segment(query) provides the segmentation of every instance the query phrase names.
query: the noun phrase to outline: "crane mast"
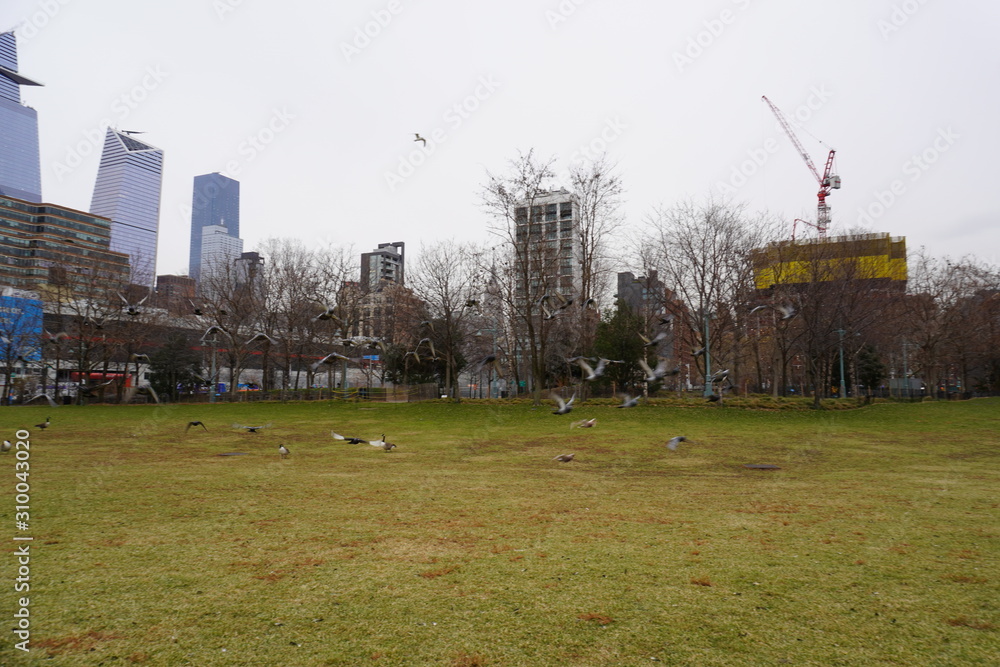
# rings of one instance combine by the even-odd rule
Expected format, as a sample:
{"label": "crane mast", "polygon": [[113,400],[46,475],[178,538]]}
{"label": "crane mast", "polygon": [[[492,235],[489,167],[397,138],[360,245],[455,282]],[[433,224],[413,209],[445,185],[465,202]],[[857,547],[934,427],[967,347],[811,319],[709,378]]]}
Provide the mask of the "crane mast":
{"label": "crane mast", "polygon": [[826,202],[826,198],[830,193],[831,189],[839,189],[841,185],[841,180],[839,176],[831,174],[836,150],[830,149],[822,176],[817,169],[810,156],[801,143],[784,115],[765,95],[761,97],[767,103],[784,131],[795,147],[820,186],[817,194],[818,202],[816,227],[820,237],[825,237],[827,227],[829,223],[829,207]]}

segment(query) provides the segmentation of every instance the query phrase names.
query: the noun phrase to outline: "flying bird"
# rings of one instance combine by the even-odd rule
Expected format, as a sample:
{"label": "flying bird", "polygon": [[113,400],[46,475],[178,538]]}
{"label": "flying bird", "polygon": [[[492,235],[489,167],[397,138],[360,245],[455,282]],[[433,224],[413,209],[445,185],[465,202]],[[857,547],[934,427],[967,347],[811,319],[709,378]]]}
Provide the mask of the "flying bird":
{"label": "flying bird", "polygon": [[136,395],[140,395],[147,396],[153,399],[154,402],[158,404],[160,403],[157,393],[153,387],[149,385],[138,387],[131,387],[126,390],[126,393],[124,398],[126,403],[130,403],[134,399]]}
{"label": "flying bird", "polygon": [[266,334],[262,332],[258,332],[244,343],[248,345],[252,343],[266,340],[269,344],[276,344],[275,340]]}
{"label": "flying bird", "polygon": [[200,426],[207,432],[207,428],[202,421],[189,421],[185,429],[186,433],[191,427],[195,427]]}
{"label": "flying bird", "polygon": [[782,315],[781,320],[788,320],[794,317],[798,312],[796,308],[790,303],[787,303],[776,306],[776,308]]}
{"label": "flying bird", "polygon": [[495,355],[488,355],[472,366],[473,368],[472,373],[478,373],[488,366],[492,368],[499,376],[503,377],[503,373],[500,364]]}
{"label": "flying bird", "polygon": [[620,394],[620,396],[623,400],[622,404],[615,407],[620,408],[629,408],[636,407],[639,402],[639,396],[633,397],[627,394]]}
{"label": "flying bird", "polygon": [[313,372],[323,365],[332,365],[340,361],[351,361],[351,358],[335,352],[329,354],[311,366]]}
{"label": "flying bird", "polygon": [[210,336],[214,336],[213,337],[219,333],[225,334],[227,337],[232,338],[231,334],[224,328],[218,325],[211,325],[205,332],[202,337],[202,341]]}
{"label": "flying bird", "polygon": [[117,294],[122,301],[127,314],[134,317],[140,314],[139,306],[140,306],[147,300],[149,296],[148,294],[135,304],[131,304],[119,291]]}
{"label": "flying bird", "polygon": [[427,142],[426,138],[421,137],[419,133],[415,133],[414,132],[415,136],[414,142],[423,142],[423,144],[426,148]]}
{"label": "flying bird", "polygon": [[692,355],[695,357],[701,356],[705,354],[706,350],[704,346],[697,349],[693,350],[692,351]]}
{"label": "flying bird", "polygon": [[680,443],[688,440],[685,436],[675,436],[669,440],[666,446],[672,451],[675,451]]}
{"label": "flying bird", "polygon": [[589,381],[594,380],[602,376],[606,369],[608,363],[623,363],[619,360],[612,360],[604,358],[600,358],[596,367],[591,367],[587,362],[586,358],[582,357],[575,357],[566,361],[575,361],[580,367],[584,373],[584,379]]}
{"label": "flying bird", "polygon": [[427,343],[430,349],[432,358],[437,358],[438,355],[436,353],[433,342],[430,338],[424,338],[417,342],[414,351],[419,350],[421,344]]}
{"label": "flying bird", "polygon": [[643,379],[647,382],[654,382],[659,380],[666,376],[678,375],[680,371],[679,367],[668,370],[668,359],[664,357],[658,357],[658,362],[656,367],[652,368],[641,358],[636,361],[647,376]]}
{"label": "flying bird", "polygon": [[566,454],[558,455],[552,459],[561,462],[570,462],[575,458],[575,453],[570,454]]}
{"label": "flying bird", "polygon": [[121,130],[121,133],[129,135],[140,134],[146,133],[146,131]]}
{"label": "flying bird", "polygon": [[578,421],[571,423],[571,428],[593,428],[596,424],[596,418],[587,419]]}
{"label": "flying bird", "polygon": [[798,312],[793,304],[787,302],[779,305],[769,304],[758,305],[749,311],[751,315],[763,309],[772,308],[781,314],[781,320],[788,320],[794,317]]}
{"label": "flying bird", "polygon": [[52,408],[58,407],[57,403],[46,393],[40,393],[28,400],[27,403],[30,403],[39,398],[43,396]]}
{"label": "flying bird", "polygon": [[54,334],[46,330],[43,330],[47,341],[52,344],[58,344],[62,340],[69,338],[69,334],[64,331],[59,332]]}
{"label": "flying bird", "polygon": [[190,299],[187,299],[192,309],[192,313],[196,316],[203,316],[203,310],[198,306]]}
{"label": "flying bird", "polygon": [[712,375],[710,379],[711,383],[715,384],[727,379],[729,374],[729,369],[723,369],[716,372]]}
{"label": "flying bird", "polygon": [[558,310],[554,311],[548,309],[544,303],[539,303],[543,315],[543,319],[548,320],[553,319],[562,312]]}
{"label": "flying bird", "polygon": [[335,320],[338,324],[343,324],[342,319],[336,315],[337,307],[316,299],[312,299],[313,302],[321,305],[324,310],[314,317],[314,321],[318,321]]}
{"label": "flying bird", "polygon": [[286,458],[290,454],[290,450],[283,444],[280,444],[278,448],[279,453],[281,458]]}
{"label": "flying bird", "polygon": [[250,426],[234,423],[231,428],[238,429],[245,429],[249,433],[258,433],[262,429],[270,427],[271,423],[270,422],[264,425],[254,426]]}
{"label": "flying bird", "polygon": [[652,338],[649,338],[640,332],[639,336],[643,339],[645,347],[653,347],[658,345],[668,337],[669,333],[666,331],[661,331]]}
{"label": "flying bird", "polygon": [[344,441],[350,444],[367,444],[370,442],[367,440],[355,437],[347,437],[339,434],[335,432],[331,431],[331,436],[335,439]]}
{"label": "flying bird", "polygon": [[134,353],[130,355],[130,359],[135,361],[138,363],[146,363],[146,364],[150,363],[150,359],[147,354],[139,353]]}
{"label": "flying bird", "polygon": [[575,398],[575,391],[571,398],[567,401],[557,394],[550,394],[551,398],[557,402],[558,408],[551,413],[558,415],[567,414],[572,410],[572,405]]}

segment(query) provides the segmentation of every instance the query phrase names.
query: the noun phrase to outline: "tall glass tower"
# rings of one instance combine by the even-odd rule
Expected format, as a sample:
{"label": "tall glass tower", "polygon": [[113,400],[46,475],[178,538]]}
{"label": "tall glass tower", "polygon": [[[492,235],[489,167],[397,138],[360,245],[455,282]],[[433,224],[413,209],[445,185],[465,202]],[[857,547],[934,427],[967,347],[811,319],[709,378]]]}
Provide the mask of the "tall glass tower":
{"label": "tall glass tower", "polygon": [[203,230],[207,227],[225,227],[228,235],[234,238],[239,238],[240,190],[240,183],[217,172],[194,177],[189,265],[188,275],[197,281],[201,280]]}
{"label": "tall glass tower", "polygon": [[39,86],[43,85],[18,74],[16,39],[13,32],[0,33],[0,195],[26,200],[33,203],[41,203],[41,188],[38,122],[36,110],[21,103],[20,86],[25,85]]}
{"label": "tall glass tower", "polygon": [[126,253],[130,256],[133,283],[152,286],[156,273],[156,256],[162,177],[163,151],[136,139],[129,133],[108,128],[98,172],[90,212],[111,219],[111,250]]}

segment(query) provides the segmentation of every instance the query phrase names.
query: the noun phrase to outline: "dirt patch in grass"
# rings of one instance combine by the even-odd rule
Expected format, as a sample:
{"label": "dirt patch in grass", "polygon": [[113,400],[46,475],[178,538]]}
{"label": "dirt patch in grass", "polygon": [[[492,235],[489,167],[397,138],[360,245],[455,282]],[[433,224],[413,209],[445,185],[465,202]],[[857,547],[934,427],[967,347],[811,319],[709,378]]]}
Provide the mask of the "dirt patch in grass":
{"label": "dirt patch in grass", "polygon": [[614,622],[614,619],[608,616],[596,613],[583,613],[578,615],[578,619],[589,622],[591,621],[603,626],[604,625],[608,625]]}
{"label": "dirt patch in grass", "polygon": [[419,573],[419,576],[429,579],[434,579],[449,574],[458,570],[460,566],[451,566]]}
{"label": "dirt patch in grass", "polygon": [[963,615],[950,619],[946,619],[946,623],[951,626],[960,627],[966,627],[977,630],[996,630],[997,626],[992,623],[972,619]]}
{"label": "dirt patch in grass", "polygon": [[489,661],[483,656],[479,654],[470,654],[463,651],[460,652],[453,658],[451,663],[452,667],[482,667],[489,664]]}
{"label": "dirt patch in grass", "polygon": [[950,581],[956,583],[982,584],[988,581],[986,578],[957,574],[943,575],[942,580]]}
{"label": "dirt patch in grass", "polygon": [[93,631],[80,635],[73,635],[57,638],[36,640],[31,643],[33,647],[45,649],[49,656],[55,656],[67,652],[87,652],[95,648],[102,643],[123,638],[122,635]]}

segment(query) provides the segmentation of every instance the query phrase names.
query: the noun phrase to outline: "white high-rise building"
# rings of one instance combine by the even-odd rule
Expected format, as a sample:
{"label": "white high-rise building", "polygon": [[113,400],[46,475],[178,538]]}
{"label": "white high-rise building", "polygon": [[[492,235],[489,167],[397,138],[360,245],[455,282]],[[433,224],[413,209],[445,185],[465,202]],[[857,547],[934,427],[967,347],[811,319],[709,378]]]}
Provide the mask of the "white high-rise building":
{"label": "white high-rise building", "polygon": [[202,228],[201,253],[200,257],[201,279],[199,283],[203,288],[203,292],[211,292],[211,284],[214,280],[227,278],[235,280],[234,265],[235,261],[240,258],[243,251],[243,240],[237,237],[231,236],[227,227],[220,225],[210,225]]}

